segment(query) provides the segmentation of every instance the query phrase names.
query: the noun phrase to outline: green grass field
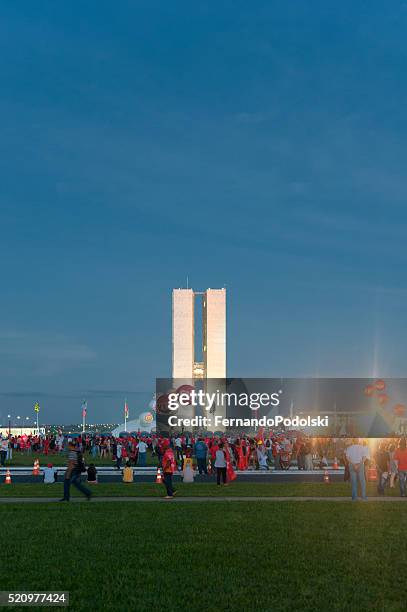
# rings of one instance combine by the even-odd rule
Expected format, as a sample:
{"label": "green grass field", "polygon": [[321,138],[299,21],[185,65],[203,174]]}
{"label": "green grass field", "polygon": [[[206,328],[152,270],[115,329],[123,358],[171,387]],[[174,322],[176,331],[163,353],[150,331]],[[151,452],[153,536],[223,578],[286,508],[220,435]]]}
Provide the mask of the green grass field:
{"label": "green grass field", "polygon": [[189,505],[158,504],[153,506],[121,504],[25,505],[12,504],[0,506],[1,523],[7,536],[2,539],[2,570],[0,576],[0,590],[69,590],[71,597],[71,609],[79,612],[92,610],[185,611],[219,610],[224,611],[291,611],[317,612],[362,611],[393,612],[405,610],[405,578],[407,571],[404,536],[407,526],[407,506],[401,503],[351,504],[334,504],[327,502],[268,503],[254,502],[218,502]]}
{"label": "green grass field", "polygon": [[[324,496],[328,497],[335,496],[350,497],[350,484],[342,482],[328,484],[320,483],[266,483],[234,482],[226,487],[219,487],[211,483],[197,483],[187,484],[174,482],[180,496],[278,496]],[[120,482],[116,483],[104,483],[88,486],[95,496],[163,496],[165,492],[164,486],[154,483],[135,483],[127,484]],[[47,485],[40,483],[21,483],[23,484],[0,485],[0,497],[62,497],[62,483]],[[369,483],[367,489],[369,496],[377,496],[375,484]],[[386,496],[398,497],[399,491],[397,486],[394,490],[386,489]],[[74,487],[71,487],[72,495],[80,495]]]}
{"label": "green grass field", "polygon": [[[41,467],[50,463],[56,466],[65,466],[67,459],[65,453],[59,454],[53,454],[47,455],[35,453],[15,452],[14,451],[12,461],[6,461],[6,466],[32,466],[35,459],[39,459]],[[114,466],[115,464],[111,457],[102,458],[100,457],[93,458],[90,454],[85,453],[85,460],[87,464],[92,463],[98,466]],[[147,454],[147,465],[157,465],[157,457],[152,457],[150,451]]]}

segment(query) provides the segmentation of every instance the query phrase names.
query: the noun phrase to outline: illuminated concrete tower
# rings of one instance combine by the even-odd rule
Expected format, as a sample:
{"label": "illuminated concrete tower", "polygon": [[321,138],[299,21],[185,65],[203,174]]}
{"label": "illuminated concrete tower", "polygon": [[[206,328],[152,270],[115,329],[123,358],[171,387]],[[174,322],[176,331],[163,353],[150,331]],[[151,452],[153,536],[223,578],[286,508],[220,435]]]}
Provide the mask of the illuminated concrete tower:
{"label": "illuminated concrete tower", "polygon": [[[188,381],[211,378],[226,378],[226,289],[208,289],[204,292],[195,292],[191,289],[174,289],[172,299],[172,379]],[[202,361],[195,361],[195,320],[194,313],[195,299],[198,295],[202,302]]]}
{"label": "illuminated concrete tower", "polygon": [[193,379],[194,359],[194,293],[192,289],[174,289],[172,297],[172,379],[187,380]]}
{"label": "illuminated concrete tower", "polygon": [[224,289],[208,289],[203,295],[203,302],[202,306],[203,318],[203,354],[204,378],[226,378],[226,290]]}

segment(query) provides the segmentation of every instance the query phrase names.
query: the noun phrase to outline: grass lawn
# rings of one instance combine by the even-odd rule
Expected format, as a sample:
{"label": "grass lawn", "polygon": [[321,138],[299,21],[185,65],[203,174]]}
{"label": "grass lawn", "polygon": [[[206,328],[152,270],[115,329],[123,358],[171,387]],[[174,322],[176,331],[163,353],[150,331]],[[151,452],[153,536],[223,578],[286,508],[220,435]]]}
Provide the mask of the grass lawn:
{"label": "grass lawn", "polygon": [[[39,459],[41,467],[51,462],[54,466],[62,466],[66,465],[67,459],[66,453],[47,455],[35,453],[13,452],[13,457],[11,461],[6,461],[6,466],[33,466],[34,460]],[[103,458],[98,457],[94,458],[89,454],[85,452],[85,460],[86,464],[93,463],[98,466],[114,466],[116,462],[113,462],[111,457]],[[152,457],[150,451],[147,454],[147,465],[157,465],[157,457]]]}
{"label": "grass lawn", "polygon": [[20,505],[16,504],[0,506],[1,523],[7,535],[2,540],[1,590],[69,590],[71,597],[71,609],[79,612],[92,610],[185,611],[219,610],[224,611],[310,611],[362,611],[392,612],[405,610],[405,578],[407,571],[404,536],[407,526],[407,506],[403,504],[331,504],[327,502],[285,503],[271,505],[255,501],[230,504],[223,502],[194,505],[130,505],[126,504]]}
{"label": "grass lawn", "polygon": [[[184,484],[175,480],[175,485],[178,491],[179,496],[323,496],[350,496],[350,485],[344,482],[327,484],[324,483],[265,483],[235,482],[226,487],[219,487],[211,483],[200,483]],[[154,483],[135,483],[127,484],[120,482],[116,483],[103,483],[89,486],[95,496],[163,496],[165,492],[164,486]],[[38,496],[53,497],[62,497],[62,483],[57,483],[50,485],[45,485],[41,483],[13,484],[9,485],[0,484],[0,497],[34,497]],[[368,483],[368,495],[377,496],[375,483]],[[399,496],[399,486],[392,490],[386,489],[386,496]],[[74,487],[71,487],[72,495],[80,495]]]}

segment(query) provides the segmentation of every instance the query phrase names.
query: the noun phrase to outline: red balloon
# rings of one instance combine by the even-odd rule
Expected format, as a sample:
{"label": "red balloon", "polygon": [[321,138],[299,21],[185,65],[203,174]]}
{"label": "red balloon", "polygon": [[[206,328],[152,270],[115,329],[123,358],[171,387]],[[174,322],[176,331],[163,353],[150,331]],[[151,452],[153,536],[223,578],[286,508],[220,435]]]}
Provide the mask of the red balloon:
{"label": "red balloon", "polygon": [[194,387],[190,385],[186,384],[185,385],[181,385],[177,390],[177,394],[190,397],[191,395],[191,393],[194,389]]}
{"label": "red balloon", "polygon": [[394,414],[399,417],[403,417],[404,416],[406,411],[406,407],[402,404],[398,404],[394,406],[393,411]]}
{"label": "red balloon", "polygon": [[385,387],[386,389],[386,384],[384,380],[378,379],[377,381],[376,379],[375,386],[376,390],[380,391],[384,391]]}
{"label": "red balloon", "polygon": [[190,385],[186,384],[183,385],[181,385],[177,390],[178,395],[179,394],[182,393],[186,393],[190,394],[194,389],[194,387]]}
{"label": "red balloon", "polygon": [[156,409],[158,413],[164,413],[168,411],[168,395],[166,394],[162,394],[157,398],[156,403]]}
{"label": "red balloon", "polygon": [[372,396],[375,390],[374,386],[372,385],[367,385],[364,390],[365,395],[370,397],[371,396]]}
{"label": "red balloon", "polygon": [[168,395],[166,394],[162,394],[158,396],[156,401],[157,405],[166,405],[168,402]]}

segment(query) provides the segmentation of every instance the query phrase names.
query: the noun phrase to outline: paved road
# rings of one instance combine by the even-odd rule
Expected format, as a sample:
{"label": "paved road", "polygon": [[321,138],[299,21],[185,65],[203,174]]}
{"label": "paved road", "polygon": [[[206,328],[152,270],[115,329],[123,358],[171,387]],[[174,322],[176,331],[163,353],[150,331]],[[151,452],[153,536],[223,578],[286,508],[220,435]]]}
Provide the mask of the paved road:
{"label": "paved road", "polygon": [[[151,502],[165,503],[169,504],[180,503],[213,502],[251,502],[255,501],[260,502],[307,502],[312,501],[335,502],[352,502],[351,497],[269,497],[249,496],[209,497],[197,496],[195,497],[176,497],[170,500],[160,497],[95,497],[89,502],[83,497],[72,497],[71,502],[78,503],[119,502],[131,502],[135,503],[140,502],[146,503]],[[0,504],[25,503],[58,503],[58,498],[48,498],[40,497],[36,498],[18,497],[4,497],[0,499]],[[407,503],[407,498],[393,497],[369,497],[366,503],[380,502],[391,503],[398,502]]]}

